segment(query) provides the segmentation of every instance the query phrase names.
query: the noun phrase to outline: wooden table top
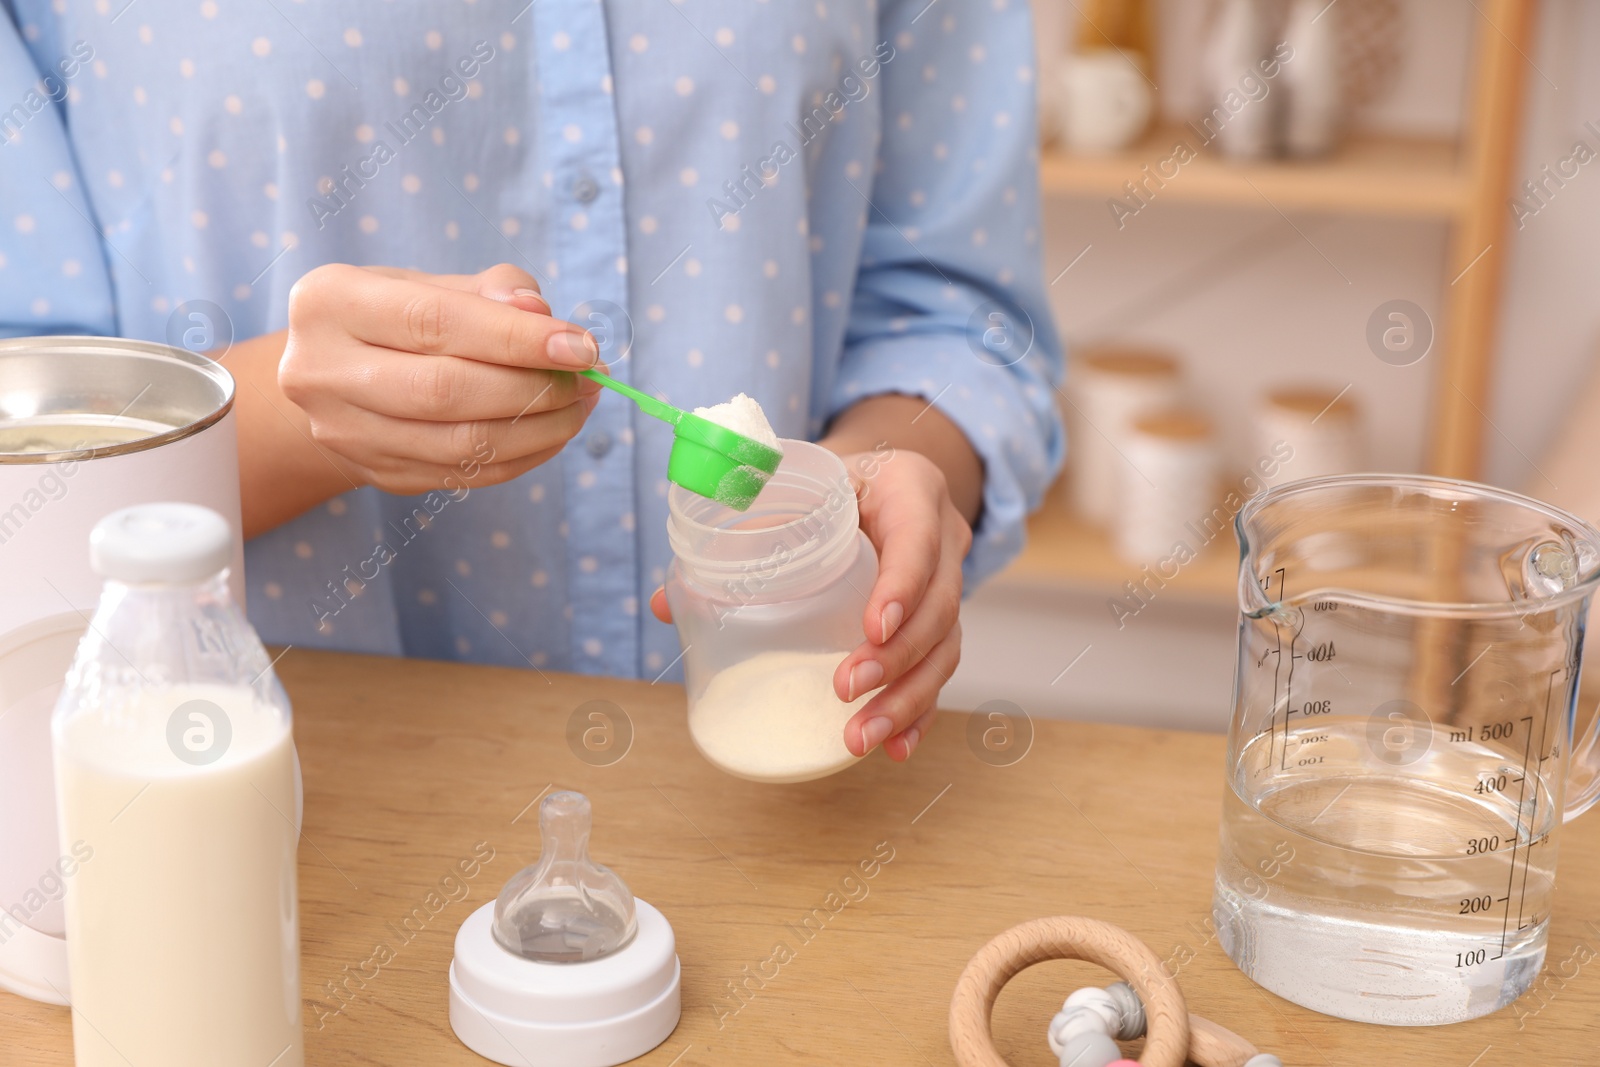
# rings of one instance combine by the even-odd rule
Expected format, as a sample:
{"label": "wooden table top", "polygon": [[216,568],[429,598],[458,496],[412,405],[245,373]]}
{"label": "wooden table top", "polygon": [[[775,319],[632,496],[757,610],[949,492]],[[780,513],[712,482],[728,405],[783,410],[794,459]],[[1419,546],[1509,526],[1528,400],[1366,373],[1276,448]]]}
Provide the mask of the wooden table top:
{"label": "wooden table top", "polygon": [[[768,787],[727,777],[700,760],[686,735],[682,690],[671,685],[291,650],[278,666],[294,704],[306,791],[300,879],[307,1062],[315,1066],[486,1064],[456,1041],[447,1020],[447,971],[457,926],[538,852],[535,799],[553,787],[583,790],[595,803],[594,853],[673,922],[682,966],[683,1019],[672,1037],[639,1063],[668,1067],[788,1064],[944,1065],[954,1063],[945,1034],[954,981],[971,955],[994,934],[1029,917],[1080,913],[1124,925],[1177,967],[1191,1009],[1232,1028],[1291,1065],[1418,1064],[1464,1067],[1591,1064],[1600,1059],[1600,965],[1587,965],[1600,946],[1600,813],[1566,827],[1547,967],[1533,989],[1513,1007],[1473,1022],[1442,1028],[1392,1029],[1325,1018],[1261,991],[1234,968],[1208,931],[1224,740],[1220,736],[1041,721],[1028,754],[1010,767],[981,762],[968,742],[968,716],[947,713],[910,763],[896,766],[879,755],[830,780]],[[995,1013],[996,1038],[1013,1066],[1055,1067],[1043,1034],[1066,992],[1111,978],[1084,963],[1052,962],[1022,973],[1003,993]],[[0,1063],[15,1067],[70,1065],[69,1013],[0,992]],[[625,755],[591,753],[568,744],[569,720],[593,699],[620,706],[633,730]],[[793,955],[742,1000],[728,991],[753,971],[770,975],[779,942]],[[394,934],[403,917],[431,904],[439,908],[407,943]],[[459,862],[493,854],[470,880],[450,882]],[[827,918],[805,941],[794,928],[816,908]],[[379,942],[394,946],[394,957],[374,975],[370,961]],[[877,858],[875,877],[861,881],[859,863]]]}

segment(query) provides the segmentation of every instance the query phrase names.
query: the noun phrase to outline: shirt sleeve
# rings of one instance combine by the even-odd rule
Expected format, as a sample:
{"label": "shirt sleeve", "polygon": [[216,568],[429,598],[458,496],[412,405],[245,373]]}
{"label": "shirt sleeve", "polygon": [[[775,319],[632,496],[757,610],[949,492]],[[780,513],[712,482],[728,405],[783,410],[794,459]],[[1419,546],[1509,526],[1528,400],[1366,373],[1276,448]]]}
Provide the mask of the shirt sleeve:
{"label": "shirt sleeve", "polygon": [[77,41],[55,56],[40,59],[29,51],[9,3],[0,4],[0,336],[76,333],[111,335],[117,331],[105,247],[66,135],[66,106],[73,84],[93,58],[92,46]]}
{"label": "shirt sleeve", "polygon": [[1006,564],[1022,547],[1025,517],[1040,502],[1062,461],[1066,442],[1053,392],[1062,375],[1063,357],[1042,280],[1031,14],[1026,0],[898,0],[884,6],[878,54],[894,50],[880,65],[884,137],[870,190],[858,183],[871,203],[830,416],[867,396],[894,393],[923,397],[960,427],[984,463],[983,511],[964,570],[969,588]]}

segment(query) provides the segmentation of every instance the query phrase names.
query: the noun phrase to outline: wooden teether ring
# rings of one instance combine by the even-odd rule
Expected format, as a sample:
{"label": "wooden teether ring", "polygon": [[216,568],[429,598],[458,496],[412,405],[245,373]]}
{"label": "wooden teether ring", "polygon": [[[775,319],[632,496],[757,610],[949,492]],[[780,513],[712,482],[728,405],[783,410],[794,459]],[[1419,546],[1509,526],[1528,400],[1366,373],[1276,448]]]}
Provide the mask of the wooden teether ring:
{"label": "wooden teether ring", "polygon": [[1003,932],[980,949],[962,972],[952,1000],[949,1023],[951,1045],[960,1067],[1009,1067],[994,1045],[991,1029],[991,1011],[1001,990],[1014,975],[1037,963],[1055,959],[1078,959],[1106,968],[1133,987],[1144,1006],[1147,1021],[1146,1042],[1139,1061],[1142,1067],[1183,1067],[1188,1057],[1208,1067],[1240,1067],[1257,1052],[1247,1041],[1207,1020],[1190,1016],[1177,981],[1168,975],[1161,960],[1141,941],[1117,926],[1084,917],[1063,916],[1031,920]]}

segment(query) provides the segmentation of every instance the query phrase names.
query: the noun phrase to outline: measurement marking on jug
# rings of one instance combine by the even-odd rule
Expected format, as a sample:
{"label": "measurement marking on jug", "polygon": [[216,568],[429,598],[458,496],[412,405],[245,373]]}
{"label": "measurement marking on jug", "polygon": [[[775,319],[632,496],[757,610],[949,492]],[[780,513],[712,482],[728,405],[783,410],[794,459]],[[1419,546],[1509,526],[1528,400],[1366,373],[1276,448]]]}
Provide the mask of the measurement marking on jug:
{"label": "measurement marking on jug", "polygon": [[1503,792],[1509,784],[1506,775],[1502,773],[1498,775],[1491,774],[1482,776],[1474,790],[1477,794],[1486,795]]}
{"label": "measurement marking on jug", "polygon": [[[1536,831],[1539,800],[1538,784],[1543,781],[1542,771],[1535,782],[1536,788],[1528,816],[1528,845],[1524,852],[1522,885],[1518,895],[1518,932],[1531,925],[1524,921],[1524,909],[1526,901],[1527,885],[1532,857],[1531,848],[1538,842],[1533,839]],[[1551,671],[1548,678],[1544,714],[1540,722],[1540,737],[1537,751],[1543,752],[1547,726],[1550,719],[1550,706],[1554,690],[1555,676],[1562,671]],[[1526,777],[1527,769],[1525,760],[1523,772]],[[1540,762],[1547,758],[1541,755]],[[1532,732],[1530,725],[1530,741]]]}
{"label": "measurement marking on jug", "polygon": [[[1508,874],[1500,953],[1492,959],[1499,960],[1505,956],[1505,949],[1510,923],[1510,899],[1515,880],[1517,855],[1522,833],[1523,808],[1526,794],[1526,775],[1529,759],[1532,753],[1533,725],[1532,716],[1523,716],[1520,721],[1527,725],[1522,766],[1523,780],[1519,786],[1519,795],[1514,836],[1512,840],[1512,850]],[[1522,902],[1519,898],[1519,924],[1521,920]],[[1476,962],[1483,962],[1481,949]],[[1529,831],[1530,837],[1534,826],[1530,821]],[[1524,853],[1525,866],[1529,857]],[[1523,896],[1526,890],[1526,881],[1524,881]],[[1469,844],[1468,854],[1473,854]]]}
{"label": "measurement marking on jug", "polygon": [[[1513,722],[1483,724],[1476,739],[1483,741],[1502,740],[1509,739],[1514,732],[1515,727]],[[1451,744],[1475,741],[1475,726],[1469,725],[1461,730],[1451,730],[1447,738]]]}
{"label": "measurement marking on jug", "polygon": [[[1275,724],[1278,708],[1283,709],[1283,745],[1279,768],[1286,771],[1289,746],[1289,718],[1292,713],[1292,689],[1295,653],[1295,643],[1298,637],[1298,629],[1291,628],[1289,647],[1290,659],[1286,675],[1284,669],[1282,624],[1275,613],[1273,622],[1277,644],[1277,659],[1274,670],[1274,703],[1273,719]],[[1274,572],[1278,580],[1276,599],[1280,605],[1286,600],[1286,568],[1279,568]],[[1270,574],[1263,584],[1263,590],[1270,589],[1272,579]],[[1280,678],[1283,682],[1280,691]]]}

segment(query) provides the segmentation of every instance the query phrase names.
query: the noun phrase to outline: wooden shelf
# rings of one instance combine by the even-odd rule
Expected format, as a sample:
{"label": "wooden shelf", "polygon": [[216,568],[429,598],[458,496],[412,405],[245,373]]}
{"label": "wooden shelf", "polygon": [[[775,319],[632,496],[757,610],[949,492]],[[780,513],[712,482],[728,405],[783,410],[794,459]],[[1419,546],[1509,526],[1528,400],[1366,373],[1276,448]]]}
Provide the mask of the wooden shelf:
{"label": "wooden shelf", "polygon": [[[1322,160],[1241,162],[1224,159],[1214,147],[1207,148],[1191,126],[1162,126],[1133,148],[1107,156],[1073,156],[1056,149],[1046,150],[1041,159],[1041,184],[1045,194],[1122,198],[1132,206],[1124,183],[1145,183],[1145,165],[1165,186],[1149,180],[1150,202],[1187,202],[1457,220],[1471,206],[1472,180],[1458,162],[1458,148],[1454,141],[1352,134],[1335,155]],[[1167,163],[1180,141],[1198,153],[1186,164]]]}
{"label": "wooden shelf", "polygon": [[[995,580],[1009,584],[1051,588],[1085,595],[1126,598],[1125,582],[1142,583],[1145,579],[1144,565],[1128,562],[1115,551],[1107,534],[1086,523],[1069,510],[1059,483],[1042,508],[1029,520],[1027,542],[1020,556]],[[1159,599],[1200,601],[1232,605],[1237,592],[1237,548],[1231,529],[1215,539],[1163,586],[1151,585]],[[1158,560],[1150,560],[1150,573],[1157,574]]]}

